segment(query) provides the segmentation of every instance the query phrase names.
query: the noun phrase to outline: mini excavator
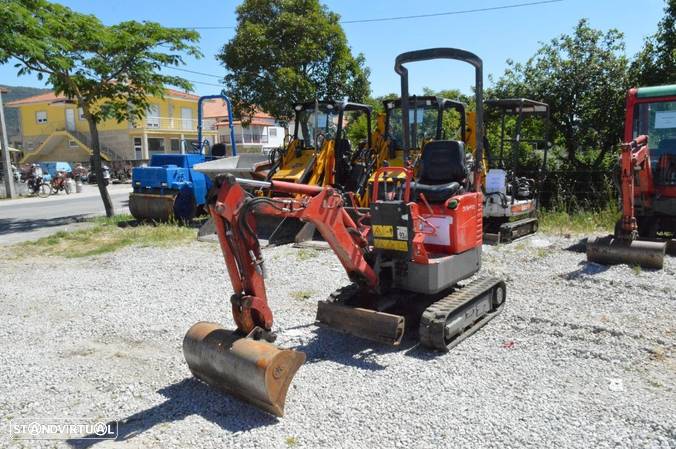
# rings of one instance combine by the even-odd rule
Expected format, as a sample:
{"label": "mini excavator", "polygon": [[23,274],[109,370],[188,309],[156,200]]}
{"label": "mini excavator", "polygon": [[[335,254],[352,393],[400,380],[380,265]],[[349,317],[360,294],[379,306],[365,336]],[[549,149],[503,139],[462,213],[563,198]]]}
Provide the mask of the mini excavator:
{"label": "mini excavator", "polygon": [[587,257],[589,261],[607,264],[627,264],[659,269],[663,267],[665,253],[676,254],[676,85],[631,88],[627,94],[624,141],[619,158],[617,179],[619,186],[622,216],[616,224],[614,235],[590,238],[587,243]]}
{"label": "mini excavator", "polygon": [[[486,175],[484,206],[484,240],[499,243],[508,243],[519,237],[538,232],[538,214],[540,206],[540,192],[545,178],[549,145],[548,137],[549,121],[549,106],[544,103],[524,98],[507,98],[487,100],[485,106],[500,113],[500,136],[497,150],[488,155],[489,169]],[[542,150],[542,157],[540,165],[535,173],[529,172],[522,164],[521,157],[524,152],[523,145],[530,145],[536,150]],[[537,119],[543,131],[541,135],[528,135],[523,122],[528,118]],[[512,134],[507,135],[507,116],[514,116]]]}
{"label": "mini excavator", "polygon": [[[410,163],[397,167],[384,166],[375,171],[372,195],[368,211],[354,220],[346,210],[346,199],[350,194],[330,185],[311,185],[271,179],[267,181],[237,178],[227,173],[216,178],[216,190],[208,201],[234,293],[229,300],[237,330],[230,331],[213,322],[198,322],[188,331],[183,342],[183,352],[189,368],[196,377],[278,416],[283,415],[286,394],[293,377],[306,358],[304,353],[274,346],[273,314],[268,302],[264,280],[265,264],[256,232],[256,217],[260,215],[295,218],[314,224],[344,267],[351,282],[317,305],[317,324],[359,337],[386,344],[399,345],[405,332],[410,329],[422,345],[433,350],[447,351],[475,332],[501,312],[505,304],[506,286],[502,278],[482,277],[460,284],[477,273],[481,266],[483,193],[480,181],[481,165],[466,157],[464,142],[455,140],[431,140],[422,145],[417,176]],[[434,48],[404,53],[396,57],[395,68],[401,79],[403,149],[410,149],[408,70],[404,65],[418,61],[448,59],[469,63],[474,68],[476,79],[476,104],[477,160],[482,161],[483,140],[482,135],[482,60],[471,52],[451,48]],[[272,195],[254,195],[250,189],[262,189]]]}

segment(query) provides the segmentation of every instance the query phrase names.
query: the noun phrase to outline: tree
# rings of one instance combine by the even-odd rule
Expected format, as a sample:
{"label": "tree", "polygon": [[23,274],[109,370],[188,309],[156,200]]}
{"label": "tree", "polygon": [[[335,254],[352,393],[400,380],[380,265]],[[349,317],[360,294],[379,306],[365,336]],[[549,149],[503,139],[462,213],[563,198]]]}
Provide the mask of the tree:
{"label": "tree", "polygon": [[293,119],[292,103],[310,101],[316,98],[341,100],[345,97],[352,101],[362,102],[370,92],[369,73],[363,55],[353,56],[339,22],[339,16],[330,11],[317,0],[245,0],[237,9],[238,18],[235,36],[223,48],[218,57],[228,71],[225,77],[225,83],[234,105],[235,112],[245,119],[252,116],[256,107],[261,108],[279,120],[286,121]]}
{"label": "tree", "polygon": [[0,0],[0,63],[15,59],[19,75],[36,73],[39,80],[45,78],[57,94],[62,94],[77,104],[82,110],[90,131],[94,165],[100,193],[108,216],[112,216],[114,212],[111,200],[103,181],[99,138],[97,125],[106,119],[131,120],[143,118],[149,105],[149,96],[163,96],[166,84],[189,90],[192,85],[183,78],[157,73],[162,66],[183,65],[182,52],[201,58],[200,52],[193,44],[200,37],[196,32],[183,29],[168,29],[156,23],[129,21],[110,26],[103,25],[95,16],[78,13],[64,6],[43,0]]}
{"label": "tree", "polygon": [[574,167],[586,166],[598,169],[621,138],[624,120],[624,100],[628,82],[627,60],[624,54],[623,34],[613,28],[605,33],[590,27],[586,19],[581,19],[572,35],[563,35],[542,46],[524,65],[510,61],[504,75],[498,81],[489,94],[498,98],[515,97],[527,97],[548,103],[551,109],[552,126],[555,138],[564,148],[568,159]]}
{"label": "tree", "polygon": [[658,25],[657,33],[645,40],[644,47],[631,64],[631,74],[632,82],[638,86],[651,86],[676,83],[676,0],[668,0],[665,9],[665,15]]}

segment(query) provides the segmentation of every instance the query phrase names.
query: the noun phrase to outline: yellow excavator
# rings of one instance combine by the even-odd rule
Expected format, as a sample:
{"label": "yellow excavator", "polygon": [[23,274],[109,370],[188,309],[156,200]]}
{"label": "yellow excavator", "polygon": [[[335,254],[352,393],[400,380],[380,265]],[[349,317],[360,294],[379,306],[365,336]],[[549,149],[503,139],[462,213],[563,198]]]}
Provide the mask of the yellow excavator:
{"label": "yellow excavator", "polygon": [[366,114],[370,129],[371,107],[367,105],[349,102],[325,101],[294,104],[295,114],[294,131],[288,144],[283,150],[274,152],[271,156],[272,165],[267,173],[266,180],[280,181],[322,186],[334,184],[336,172],[340,164],[336,164],[337,158],[349,158],[353,152],[350,141],[345,135],[345,125],[348,120],[348,113]]}
{"label": "yellow excavator", "polygon": [[[456,138],[467,143],[470,128],[467,124],[467,120],[470,116],[466,105],[459,101],[433,96],[411,96],[408,103],[409,125],[409,133],[411,137],[410,147],[405,149],[403,143],[402,110],[401,98],[383,100],[384,113],[379,115],[375,132],[372,134],[373,162],[367,189],[361,194],[356,196],[356,207],[368,207],[375,180],[374,174],[377,169],[387,166],[396,167],[405,167],[404,162],[410,160],[415,167],[420,154],[420,149],[429,141]],[[458,116],[459,127],[450,126],[447,120],[451,115],[454,110]],[[470,150],[476,146],[469,145]]]}
{"label": "yellow excavator", "polygon": [[[316,186],[340,186],[345,190],[361,196],[365,190],[366,182],[371,171],[371,149],[372,145],[371,124],[372,108],[367,105],[352,102],[325,100],[294,104],[295,115],[293,125],[293,132],[288,143],[284,148],[273,151],[270,156],[270,164],[253,177],[268,182],[273,181]],[[294,240],[298,243],[312,239],[314,227],[304,225],[294,218],[261,217],[259,221],[259,230],[268,235],[269,240],[275,243],[281,243]],[[361,143],[351,142],[348,133],[349,127],[357,123],[360,116],[365,117],[367,141]]]}

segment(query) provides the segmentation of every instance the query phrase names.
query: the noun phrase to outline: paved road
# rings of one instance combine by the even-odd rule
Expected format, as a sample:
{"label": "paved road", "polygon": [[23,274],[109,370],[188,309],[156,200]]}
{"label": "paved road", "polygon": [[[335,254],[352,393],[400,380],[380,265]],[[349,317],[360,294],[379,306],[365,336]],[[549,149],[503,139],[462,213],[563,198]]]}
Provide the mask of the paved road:
{"label": "paved road", "polygon": [[[34,197],[25,198],[14,200],[0,200],[0,245],[13,243],[40,238],[62,230],[88,226],[88,223],[81,223],[85,218],[104,215],[105,211],[96,186],[85,185],[82,193],[67,195],[63,193],[43,199]],[[109,189],[116,213],[128,213],[128,196],[131,189],[130,185],[111,185]]]}

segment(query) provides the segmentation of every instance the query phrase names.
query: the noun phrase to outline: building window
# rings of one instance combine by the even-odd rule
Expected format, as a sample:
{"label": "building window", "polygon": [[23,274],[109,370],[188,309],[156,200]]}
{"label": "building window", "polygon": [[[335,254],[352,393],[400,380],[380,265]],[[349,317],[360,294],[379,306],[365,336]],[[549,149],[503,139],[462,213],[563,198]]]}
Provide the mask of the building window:
{"label": "building window", "polygon": [[37,111],[36,114],[36,122],[39,124],[43,124],[47,123],[47,112],[45,111]]}
{"label": "building window", "polygon": [[164,153],[165,151],[164,142],[164,138],[148,138],[148,148],[149,154],[158,153]]}
{"label": "building window", "polygon": [[189,130],[196,129],[196,124],[193,120],[193,110],[190,108],[181,108],[181,115],[182,129]]}
{"label": "building window", "polygon": [[79,145],[78,144],[75,140],[70,140],[69,138],[68,144],[69,148],[78,148]]}
{"label": "building window", "polygon": [[78,108],[78,116],[81,121],[85,120],[83,109],[84,108]]}
{"label": "building window", "polygon": [[269,130],[268,131],[269,137],[276,137],[277,135],[277,129],[275,127],[271,127],[267,129]]}
{"label": "building window", "polygon": [[147,111],[146,122],[148,128],[160,128],[160,109],[159,105],[150,105]]}
{"label": "building window", "polygon": [[171,139],[170,150],[170,151],[174,153],[180,153],[181,151],[181,144],[180,139]]}
{"label": "building window", "polygon": [[137,161],[138,160],[142,159],[142,139],[139,137],[137,137],[133,139],[133,144],[136,157]]}

